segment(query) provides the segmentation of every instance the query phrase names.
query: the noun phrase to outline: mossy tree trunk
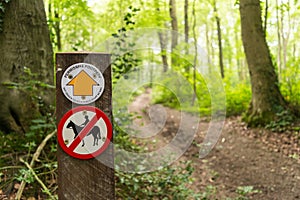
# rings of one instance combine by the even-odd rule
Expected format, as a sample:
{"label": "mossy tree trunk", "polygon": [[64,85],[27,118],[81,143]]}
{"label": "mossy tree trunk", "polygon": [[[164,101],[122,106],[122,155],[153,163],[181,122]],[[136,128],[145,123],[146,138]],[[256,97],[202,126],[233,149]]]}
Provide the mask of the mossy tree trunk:
{"label": "mossy tree trunk", "polygon": [[[52,84],[53,82],[53,55],[45,13],[43,0],[11,0],[5,7],[5,11],[3,21],[3,30],[0,34],[0,92],[0,130],[7,132],[16,132],[25,131],[28,127],[28,122],[39,115],[39,106],[32,102],[32,97],[16,89],[8,89],[2,83],[9,82],[18,82],[23,73],[24,67],[30,68],[31,72],[38,74],[39,81]],[[40,91],[41,97],[49,97],[48,99],[50,102],[54,95],[49,91]]]}
{"label": "mossy tree trunk", "polygon": [[242,39],[250,74],[252,90],[252,97],[251,104],[245,119],[250,126],[255,126],[264,125],[276,118],[276,113],[281,111],[287,108],[287,104],[280,92],[278,84],[278,78],[273,65],[262,24],[260,0],[240,0],[240,10],[242,34]]}

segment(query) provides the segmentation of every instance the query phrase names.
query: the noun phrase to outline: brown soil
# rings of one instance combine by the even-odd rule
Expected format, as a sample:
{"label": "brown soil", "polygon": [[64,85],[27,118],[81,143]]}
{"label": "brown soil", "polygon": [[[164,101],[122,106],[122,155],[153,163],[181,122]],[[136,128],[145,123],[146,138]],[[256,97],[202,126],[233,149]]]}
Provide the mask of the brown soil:
{"label": "brown soil", "polygon": [[[194,181],[192,188],[196,193],[203,193],[209,189],[208,195],[208,199],[241,199],[241,197],[251,199],[289,200],[300,199],[300,161],[299,157],[300,153],[299,136],[300,132],[275,133],[262,129],[248,129],[245,124],[241,123],[239,118],[231,118],[227,119],[218,143],[208,156],[203,159],[198,159],[199,148],[197,144],[201,144],[205,132],[210,122],[204,121],[200,122],[198,132],[192,145],[180,159],[181,161],[192,160],[195,171],[193,175]],[[151,105],[149,105],[151,97],[150,91],[138,96],[130,107],[130,111],[142,116],[135,122],[148,124],[150,120],[148,116],[150,110],[151,119],[161,119],[161,113],[151,112]],[[170,141],[176,132],[177,127],[180,121],[180,112],[169,108],[165,108],[167,120],[157,139],[162,140],[161,145]],[[239,186],[245,189],[248,187],[249,191],[242,195],[238,191]],[[191,122],[196,118],[190,115]],[[176,161],[175,165],[180,162]]]}

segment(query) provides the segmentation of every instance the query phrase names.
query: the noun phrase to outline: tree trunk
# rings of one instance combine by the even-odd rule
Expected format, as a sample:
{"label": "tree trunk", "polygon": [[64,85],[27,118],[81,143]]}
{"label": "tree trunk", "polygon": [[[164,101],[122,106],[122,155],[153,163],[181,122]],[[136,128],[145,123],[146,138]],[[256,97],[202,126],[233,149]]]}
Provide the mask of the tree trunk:
{"label": "tree trunk", "polygon": [[193,19],[193,34],[194,44],[195,52],[193,64],[193,88],[194,92],[192,100],[191,105],[194,106],[197,96],[197,90],[196,75],[196,71],[198,52],[198,42],[196,32],[196,0],[194,0],[193,3],[192,13]]}
{"label": "tree trunk", "polygon": [[171,65],[176,64],[176,56],[172,53],[174,53],[174,50],[178,44],[178,24],[177,19],[176,4],[176,0],[170,0],[169,3],[169,9],[171,20],[172,33],[171,40],[171,48],[172,52],[171,59]]}
{"label": "tree trunk", "polygon": [[61,34],[60,20],[61,20],[59,15],[59,11],[57,9],[54,14],[55,18],[55,27],[54,25],[57,41],[57,47],[58,51],[61,51],[62,49]]}
{"label": "tree trunk", "polygon": [[209,70],[211,70],[212,63],[211,58],[211,54],[212,56],[211,52],[210,47],[211,42],[210,39],[209,24],[207,22],[205,25],[205,32],[206,44],[206,48],[208,59]]}
{"label": "tree trunk", "polygon": [[265,8],[264,23],[264,27],[263,28],[265,36],[267,32],[267,28],[268,14],[268,8],[269,10],[268,0],[266,0],[265,4]]}
{"label": "tree trunk", "polygon": [[219,19],[217,8],[216,1],[214,0],[213,4],[215,14],[215,18],[217,26],[218,41],[219,51],[219,61],[221,76],[223,78],[225,77],[224,72],[223,54],[222,39],[221,26],[220,17]]}
{"label": "tree trunk", "polygon": [[279,10],[277,9],[281,9],[279,7],[278,0],[276,0],[276,10],[277,32],[278,45],[277,50],[277,63],[279,80],[280,80],[282,65],[282,49],[281,34],[281,30],[280,32],[282,24],[279,22],[281,21],[279,15]]}
{"label": "tree trunk", "polygon": [[274,69],[269,50],[262,25],[260,1],[258,0],[240,0],[241,30],[242,28],[242,39],[250,74],[252,90],[252,98],[250,107],[248,111],[248,115],[244,118],[250,126],[264,125],[268,123],[272,120],[276,119],[276,113],[281,111],[287,108],[287,105],[280,92],[278,85],[278,79]]}
{"label": "tree trunk", "polygon": [[[184,24],[185,36],[185,40],[186,44],[188,44],[189,38],[189,18],[188,16],[189,0],[185,0],[184,9]],[[186,49],[186,53],[188,54],[188,46]]]}
{"label": "tree trunk", "polygon": [[[19,90],[13,89],[8,89],[2,83],[9,82],[18,82],[23,72],[24,67],[30,68],[32,72],[38,74],[39,81],[53,84],[53,55],[44,7],[43,0],[13,0],[6,4],[4,17],[3,30],[0,34],[0,67],[1,71],[0,76],[0,130],[7,132],[14,131],[16,132],[25,131],[30,120],[37,116],[38,112],[38,106],[32,102],[32,96],[26,95]],[[48,91],[42,90],[39,95],[50,97],[48,100],[50,102],[54,95]]]}
{"label": "tree trunk", "polygon": [[[161,55],[163,67],[163,72],[167,72],[168,70],[168,66],[167,49],[167,43],[168,39],[167,32],[163,30],[159,30],[158,33],[159,40],[161,49]],[[160,5],[158,0],[155,0],[154,3],[154,5],[156,9],[156,15],[157,25],[158,27],[165,26],[165,23],[167,22],[161,21],[160,15],[161,15]]]}
{"label": "tree trunk", "polygon": [[163,31],[159,31],[158,33],[160,44],[161,50],[161,54],[163,66],[163,72],[167,72],[168,70],[168,66],[167,51],[166,52],[167,46],[167,33],[162,30]]}

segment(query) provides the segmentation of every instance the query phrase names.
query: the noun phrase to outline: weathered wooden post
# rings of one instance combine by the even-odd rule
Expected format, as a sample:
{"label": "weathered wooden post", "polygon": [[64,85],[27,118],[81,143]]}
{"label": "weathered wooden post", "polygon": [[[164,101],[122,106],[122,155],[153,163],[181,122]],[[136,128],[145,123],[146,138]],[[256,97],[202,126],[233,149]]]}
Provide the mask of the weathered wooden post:
{"label": "weathered wooden post", "polygon": [[[107,199],[111,200],[115,198],[114,175],[114,169],[108,166],[113,166],[112,128],[109,123],[112,122],[112,108],[111,103],[112,97],[110,55],[98,53],[58,53],[56,56],[56,86],[57,90],[56,95],[56,114],[58,126],[58,140],[59,142],[57,155],[58,157],[58,194],[59,200]],[[84,137],[85,145],[81,145]],[[73,130],[70,122],[73,122]],[[77,131],[78,136],[74,135]],[[105,161],[104,165],[101,161]],[[95,70],[96,67],[99,71]]]}

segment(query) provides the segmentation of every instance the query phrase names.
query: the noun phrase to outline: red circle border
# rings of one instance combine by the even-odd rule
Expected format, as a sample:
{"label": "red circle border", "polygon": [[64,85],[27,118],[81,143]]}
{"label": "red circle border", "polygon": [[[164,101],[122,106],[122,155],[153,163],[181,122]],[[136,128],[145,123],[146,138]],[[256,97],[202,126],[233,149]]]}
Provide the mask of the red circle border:
{"label": "red circle border", "polygon": [[[58,125],[57,134],[58,142],[61,148],[69,155],[76,158],[85,160],[88,159],[94,158],[98,156],[106,150],[110,143],[112,138],[112,134],[113,130],[112,125],[109,119],[103,111],[95,107],[91,106],[79,106],[70,110],[63,116]],[[101,148],[94,152],[90,154],[79,154],[72,151],[65,145],[63,138],[63,129],[64,125],[69,118],[74,114],[81,111],[89,111],[97,113],[100,117],[98,120],[102,117],[106,125],[107,129],[107,136],[105,141]]]}

